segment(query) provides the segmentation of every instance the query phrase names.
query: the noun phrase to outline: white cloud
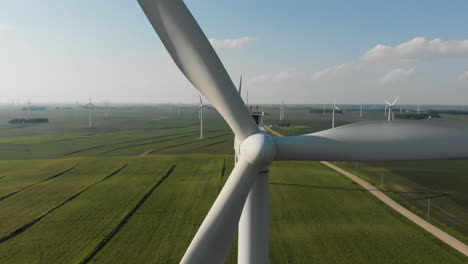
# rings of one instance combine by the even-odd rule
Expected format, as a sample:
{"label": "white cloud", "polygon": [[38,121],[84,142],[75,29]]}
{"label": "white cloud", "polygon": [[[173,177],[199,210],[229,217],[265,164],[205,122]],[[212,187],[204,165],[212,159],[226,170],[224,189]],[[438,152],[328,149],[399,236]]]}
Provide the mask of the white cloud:
{"label": "white cloud", "polygon": [[414,68],[408,69],[397,68],[397,69],[392,70],[389,72],[380,80],[382,84],[388,84],[398,82],[412,77],[416,74]]}
{"label": "white cloud", "polygon": [[11,25],[5,24],[0,24],[0,32],[9,31],[12,29]]}
{"label": "white cloud", "polygon": [[423,37],[417,37],[394,47],[379,44],[360,57],[361,61],[366,61],[371,62],[375,61],[388,62],[416,62],[420,60],[436,57],[447,57],[468,56],[468,40],[459,40],[443,41],[438,38],[432,40],[428,40]]}
{"label": "white cloud", "polygon": [[248,44],[249,43],[256,40],[256,38],[254,37],[240,37],[242,38],[230,39],[218,39],[210,38],[209,40],[213,47],[218,48],[242,48]]}
{"label": "white cloud", "polygon": [[253,85],[260,83],[266,82],[271,80],[273,77],[273,75],[269,73],[265,73],[257,76],[252,77],[248,82],[248,84]]}
{"label": "white cloud", "polygon": [[468,71],[462,73],[458,76],[458,80],[462,81],[467,80],[468,80]]}
{"label": "white cloud", "polygon": [[315,81],[318,80],[329,80],[345,72],[346,72],[352,68],[352,65],[348,64],[339,64],[341,65],[337,65],[326,68],[316,72],[312,73],[311,78],[311,79]]}
{"label": "white cloud", "polygon": [[299,71],[294,68],[289,69],[275,73],[267,73],[256,76],[250,79],[248,83],[251,84],[257,84],[266,82],[270,82],[295,81],[307,81],[330,80],[350,71],[358,66],[357,65],[347,64],[341,64],[333,66],[314,72]]}

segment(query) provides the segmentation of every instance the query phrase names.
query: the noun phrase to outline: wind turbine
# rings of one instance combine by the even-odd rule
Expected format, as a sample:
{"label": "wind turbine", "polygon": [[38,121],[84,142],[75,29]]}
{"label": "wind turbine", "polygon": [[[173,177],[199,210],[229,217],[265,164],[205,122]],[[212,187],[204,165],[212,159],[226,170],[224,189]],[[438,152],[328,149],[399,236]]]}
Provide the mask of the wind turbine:
{"label": "wind turbine", "polygon": [[363,115],[362,108],[362,103],[360,106],[360,117],[361,119]]}
{"label": "wind turbine", "polygon": [[393,102],[394,103],[390,103],[386,100],[384,100],[386,104],[386,106],[388,109],[388,121],[394,120],[394,117],[393,108],[398,100],[399,98],[400,97],[396,97]]}
{"label": "wind turbine", "polygon": [[240,78],[238,89],[240,97],[242,98],[242,92],[241,94],[242,86],[242,75],[241,73]]}
{"label": "wind turbine", "polygon": [[332,108],[333,109],[332,112],[332,128],[336,127],[335,126],[335,110],[340,111],[340,107],[339,109],[336,105],[336,100],[334,97],[334,100]]}
{"label": "wind turbine", "polygon": [[88,107],[88,111],[89,115],[88,116],[89,122],[89,126],[91,129],[92,125],[92,108],[95,107],[92,103],[91,96],[89,99],[89,103],[86,105],[84,105]]}
{"label": "wind turbine", "polygon": [[108,109],[108,105],[109,101],[107,99],[105,102],[105,118],[109,117],[108,116],[109,110]]}
{"label": "wind turbine", "polygon": [[382,161],[436,159],[455,159],[468,157],[468,124],[458,123],[453,124],[430,121],[366,122],[353,124],[302,136],[284,137],[272,137],[255,123],[219,58],[203,32],[182,0],[139,0],[140,5],[178,67],[191,83],[208,99],[224,118],[235,134],[235,150],[238,160],[229,177],[185,253],[180,263],[186,264],[202,263],[206,264],[224,263],[238,230],[238,264],[269,263],[269,187],[268,183],[269,167],[272,161],[278,160],[347,161]]}
{"label": "wind turbine", "polygon": [[283,121],[284,119],[285,109],[285,105],[283,100],[282,103],[280,107],[280,121]]}
{"label": "wind turbine", "polygon": [[200,97],[199,113],[200,125],[200,138],[198,139],[203,139],[203,110],[205,106],[203,103],[201,96]]}
{"label": "wind turbine", "polygon": [[31,118],[31,114],[30,110],[31,106],[31,99],[29,98],[27,102],[28,107],[27,108],[27,114],[29,120]]}
{"label": "wind turbine", "polygon": [[417,113],[419,116],[420,112],[420,104],[418,104],[417,109]]}

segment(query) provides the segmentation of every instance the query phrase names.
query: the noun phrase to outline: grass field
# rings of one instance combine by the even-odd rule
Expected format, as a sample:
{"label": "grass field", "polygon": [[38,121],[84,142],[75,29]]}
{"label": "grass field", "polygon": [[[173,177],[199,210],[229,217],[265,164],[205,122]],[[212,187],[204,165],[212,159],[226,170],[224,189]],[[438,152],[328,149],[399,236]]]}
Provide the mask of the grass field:
{"label": "grass field", "polygon": [[[112,109],[110,118],[105,119],[100,111],[95,111],[95,128],[87,128],[87,113],[86,109],[64,110],[50,110],[32,115],[50,117],[50,124],[15,126],[4,124],[14,111],[0,111],[0,263],[178,263],[233,167],[233,134],[215,111],[208,109],[204,115],[205,139],[200,141],[197,115],[194,106],[183,106],[180,115],[175,106],[130,106],[126,108]],[[391,210],[347,179],[317,162],[275,162],[270,169],[271,223],[270,260],[275,263],[466,263],[464,257]],[[371,173],[383,167],[387,172],[385,188],[456,193],[449,197],[433,199],[433,203],[455,217],[450,218],[434,210],[433,222],[446,228],[459,238],[466,239],[466,186],[467,162],[442,161],[437,163],[359,164],[359,176],[366,177],[376,185],[377,176]],[[330,124],[330,115],[312,114],[300,107],[288,109],[286,116],[292,123],[291,128],[283,128],[283,132],[290,135],[308,133],[328,128]],[[357,112],[349,111],[337,118],[337,125],[360,121]],[[276,124],[277,108],[264,106],[267,112],[265,124]],[[419,206],[410,199],[395,197],[408,206],[424,215],[424,202]],[[384,112],[370,112],[364,116],[369,120],[382,118]],[[234,246],[227,262],[236,264],[236,246]],[[353,171],[353,164],[340,164]],[[443,173],[445,178],[437,177]]]}

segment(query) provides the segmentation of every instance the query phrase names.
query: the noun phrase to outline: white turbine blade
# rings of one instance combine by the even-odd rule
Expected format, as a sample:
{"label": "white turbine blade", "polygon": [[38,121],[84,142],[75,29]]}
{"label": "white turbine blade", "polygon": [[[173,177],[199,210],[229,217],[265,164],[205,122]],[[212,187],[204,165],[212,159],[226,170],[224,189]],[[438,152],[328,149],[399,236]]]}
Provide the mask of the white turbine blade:
{"label": "white turbine blade", "polygon": [[457,159],[468,158],[468,124],[460,124],[441,121],[420,120],[422,121],[396,121],[392,122],[380,121],[357,123],[302,136],[288,137],[279,137],[275,138],[277,150],[276,160],[319,160],[342,161],[387,161],[410,160],[439,159]]}
{"label": "white turbine blade", "polygon": [[394,106],[398,100],[399,98],[399,96],[397,96],[391,105],[392,106]]}
{"label": "white turbine blade", "polygon": [[187,78],[213,105],[224,118],[227,122],[238,138],[242,141],[249,136],[257,132],[258,128],[241,98],[237,90],[216,53],[201,29],[182,0],[137,0],[151,23],[174,61]]}
{"label": "white turbine blade", "polygon": [[203,104],[201,96],[199,96],[200,104],[201,107]]}
{"label": "white turbine blade", "polygon": [[251,165],[244,159],[240,158],[212,207],[197,232],[180,263],[186,264],[201,263],[213,264],[224,263],[236,234],[242,210],[250,189],[259,173],[258,169]]}
{"label": "white turbine blade", "polygon": [[335,109],[339,111],[340,111],[340,108],[336,106],[335,105]]}
{"label": "white turbine blade", "polygon": [[391,106],[391,104],[386,100],[384,100],[387,105],[387,106]]}

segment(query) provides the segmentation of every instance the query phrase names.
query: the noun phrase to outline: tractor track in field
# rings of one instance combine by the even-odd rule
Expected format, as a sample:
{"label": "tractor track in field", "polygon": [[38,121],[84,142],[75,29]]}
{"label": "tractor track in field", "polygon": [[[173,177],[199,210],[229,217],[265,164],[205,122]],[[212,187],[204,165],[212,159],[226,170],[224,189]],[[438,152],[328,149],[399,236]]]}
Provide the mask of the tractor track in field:
{"label": "tractor track in field", "polygon": [[[195,141],[191,141],[178,144],[164,147],[157,149],[151,150],[144,153],[150,154],[154,153],[154,152],[171,148],[187,145],[195,143],[201,141],[199,140],[193,140]],[[229,133],[224,134],[220,135],[204,138],[204,140],[207,140],[221,137],[229,135]]]}
{"label": "tractor track in field", "polygon": [[171,167],[162,178],[157,181],[145,194],[139,201],[125,216],[117,226],[115,226],[113,230],[105,236],[103,240],[101,240],[97,246],[83,259],[78,263],[83,264],[89,263],[92,260],[94,256],[98,254],[107,244],[126,224],[130,219],[153,193],[157,187],[161,185],[172,173],[176,167],[176,164],[171,166]]}
{"label": "tractor track in field", "polygon": [[0,238],[0,244],[1,244],[13,238],[29,229],[31,227],[42,219],[48,215],[76,198],[89,189],[97,184],[102,182],[114,176],[120,172],[126,167],[127,167],[128,163],[106,176],[100,180],[89,185],[80,190],[80,191],[69,197],[64,201],[52,208],[48,210],[44,213],[31,221],[18,228],[4,236]]}
{"label": "tractor track in field", "polygon": [[[38,181],[26,186],[19,189],[2,197],[0,197],[0,201],[1,201],[10,197],[33,186],[40,183],[50,180],[63,175],[69,172],[75,168],[77,166],[75,166],[63,171],[58,173],[48,178]],[[2,177],[0,177],[1,178],[6,177],[4,176]]]}
{"label": "tractor track in field", "polygon": [[[111,144],[107,144],[89,147],[87,148],[81,149],[67,153],[64,154],[65,156],[74,154],[90,150],[113,145],[111,146],[122,144],[131,143],[135,142],[148,140],[153,139],[168,137],[176,135],[187,134],[192,133],[190,132],[180,132],[182,133],[177,133],[166,135],[157,136],[153,137],[149,137],[145,138],[132,140],[115,143]],[[109,150],[109,152],[112,151],[114,150]],[[119,149],[121,148],[117,148],[115,149]],[[106,153],[108,152],[104,152],[102,153]],[[82,137],[85,138],[87,137]]]}
{"label": "tractor track in field", "polygon": [[199,148],[203,148],[219,144],[228,141],[226,140],[221,140],[223,141],[218,141],[213,143],[202,146]]}
{"label": "tractor track in field", "polygon": [[171,129],[186,128],[195,127],[195,125],[190,125],[188,126],[175,126],[169,127],[153,128],[145,128],[142,130],[160,130]]}
{"label": "tractor track in field", "polygon": [[65,156],[74,154],[90,150],[103,147],[108,146],[106,145],[99,145],[97,146],[90,147],[83,149],[78,150],[71,152],[63,154],[65,155]]}
{"label": "tractor track in field", "polygon": [[107,153],[119,150],[124,149],[141,146],[153,144],[157,143],[164,142],[177,139],[183,138],[198,134],[198,132],[194,132],[196,133],[187,134],[178,137],[166,139],[155,141],[138,144],[129,146],[122,147],[116,148],[102,152],[101,154],[107,154]]}

